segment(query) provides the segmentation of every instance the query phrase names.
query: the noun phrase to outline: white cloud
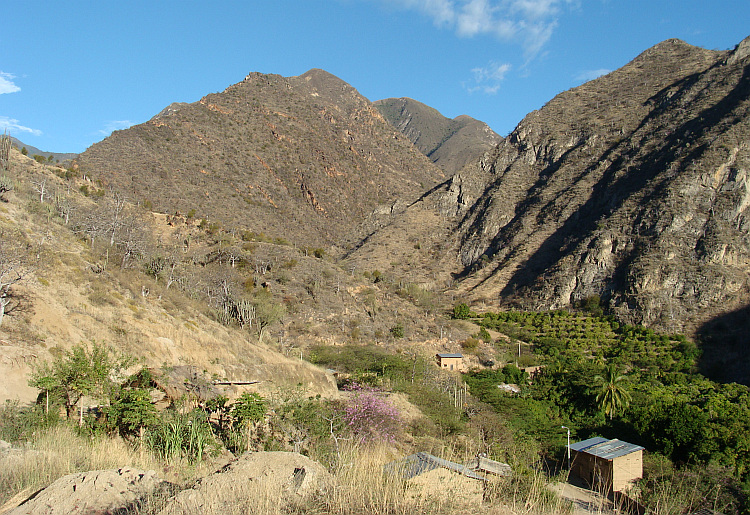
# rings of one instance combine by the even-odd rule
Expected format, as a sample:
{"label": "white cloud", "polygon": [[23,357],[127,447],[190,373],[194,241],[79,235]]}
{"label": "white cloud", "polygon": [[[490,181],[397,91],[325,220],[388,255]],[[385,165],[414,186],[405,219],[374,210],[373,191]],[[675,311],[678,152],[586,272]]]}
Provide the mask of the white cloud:
{"label": "white cloud", "polygon": [[587,70],[583,71],[574,77],[577,81],[586,82],[607,74],[611,72],[612,70],[601,68],[602,69],[591,70]]}
{"label": "white cloud", "polygon": [[538,19],[555,16],[559,13],[559,0],[514,0],[511,4],[510,10],[515,13],[520,13],[525,17],[531,19]]}
{"label": "white cloud", "polygon": [[135,123],[128,120],[116,120],[112,121],[106,122],[104,128],[99,130],[98,132],[106,136],[110,135],[113,131],[120,130],[128,128]]}
{"label": "white cloud", "polygon": [[10,118],[5,116],[0,116],[0,130],[7,130],[12,133],[14,132],[29,133],[35,136],[39,136],[42,135],[42,131],[34,129],[20,125],[19,120]]}
{"label": "white cloud", "polygon": [[471,70],[473,80],[463,85],[470,92],[475,92],[480,91],[486,94],[495,94],[499,90],[500,86],[506,75],[512,69],[511,65],[507,63],[498,63],[493,61],[484,67],[478,67]]}
{"label": "white cloud", "polygon": [[13,83],[14,75],[8,73],[0,72],[0,94],[17,92],[22,89]]}
{"label": "white cloud", "polygon": [[460,37],[472,37],[480,35],[488,35],[504,41],[509,41],[520,45],[524,50],[524,55],[528,61],[538,55],[551,36],[557,25],[556,17],[560,14],[561,4],[574,5],[577,0],[380,0],[409,9],[417,10],[432,19],[436,26],[453,30]]}

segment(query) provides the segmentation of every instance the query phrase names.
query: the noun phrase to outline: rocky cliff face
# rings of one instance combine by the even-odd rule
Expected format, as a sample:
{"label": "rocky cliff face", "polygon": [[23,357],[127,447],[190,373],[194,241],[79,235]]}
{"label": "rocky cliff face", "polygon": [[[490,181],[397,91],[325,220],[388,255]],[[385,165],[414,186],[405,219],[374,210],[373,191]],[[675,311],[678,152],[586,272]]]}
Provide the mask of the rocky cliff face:
{"label": "rocky cliff face", "polygon": [[750,238],[748,172],[750,165],[750,63],[744,42],[731,52],[708,51],[670,39],[651,48],[619,70],[555,97],[540,110],[530,113],[505,140],[473,166],[464,169],[409,209],[406,216],[423,217],[427,209],[439,214],[440,234],[453,234],[440,247],[430,269],[452,269],[456,295],[474,301],[536,309],[564,308],[596,294],[624,321],[641,323],[667,331],[694,331],[709,319],[750,303]]}

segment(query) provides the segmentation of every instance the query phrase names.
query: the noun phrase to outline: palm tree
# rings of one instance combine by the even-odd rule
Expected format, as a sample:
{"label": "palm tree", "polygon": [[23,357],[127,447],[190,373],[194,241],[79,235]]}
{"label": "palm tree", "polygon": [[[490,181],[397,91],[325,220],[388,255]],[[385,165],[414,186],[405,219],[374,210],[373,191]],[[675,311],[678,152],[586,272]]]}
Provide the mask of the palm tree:
{"label": "palm tree", "polygon": [[631,396],[625,385],[629,378],[625,375],[621,374],[618,366],[613,363],[609,363],[605,369],[603,375],[598,375],[594,377],[594,381],[598,383],[599,389],[596,400],[600,408],[610,420],[619,412],[630,404]]}

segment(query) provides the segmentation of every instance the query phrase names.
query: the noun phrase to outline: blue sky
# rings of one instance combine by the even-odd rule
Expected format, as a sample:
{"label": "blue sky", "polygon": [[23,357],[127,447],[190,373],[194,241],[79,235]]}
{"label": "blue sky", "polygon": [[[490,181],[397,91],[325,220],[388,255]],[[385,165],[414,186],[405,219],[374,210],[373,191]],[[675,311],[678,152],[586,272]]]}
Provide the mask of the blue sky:
{"label": "blue sky", "polygon": [[112,0],[4,0],[0,44],[0,129],[44,151],[81,152],[116,129],[144,122],[172,102],[192,102],[241,80],[252,71],[295,76],[319,67],[347,81],[371,101],[391,97],[410,97],[432,106],[448,117],[467,114],[488,123],[497,132],[506,136],[527,113],[542,106],[556,94],[623,65],[649,47],[671,37],[705,48],[726,50],[750,35],[750,0],[742,0],[450,0],[276,0],[272,1]]}

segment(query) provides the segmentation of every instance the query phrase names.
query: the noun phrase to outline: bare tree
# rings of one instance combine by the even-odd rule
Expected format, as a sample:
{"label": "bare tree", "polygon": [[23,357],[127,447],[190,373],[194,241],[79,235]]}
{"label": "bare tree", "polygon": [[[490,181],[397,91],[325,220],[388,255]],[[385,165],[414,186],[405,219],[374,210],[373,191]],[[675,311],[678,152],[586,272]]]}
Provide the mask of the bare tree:
{"label": "bare tree", "polygon": [[129,223],[126,220],[126,214],[125,210],[127,201],[125,197],[115,190],[110,190],[110,196],[104,204],[104,208],[107,214],[105,221],[105,228],[110,237],[110,247],[114,245],[118,232]]}
{"label": "bare tree", "polygon": [[43,177],[39,179],[31,182],[34,189],[40,196],[40,203],[44,203],[45,196],[47,195],[47,187],[46,183],[47,181],[47,177]]}
{"label": "bare tree", "polygon": [[14,185],[12,180],[8,176],[4,175],[0,177],[0,201],[7,202],[7,199],[4,198],[4,193],[14,190]]}
{"label": "bare tree", "polygon": [[68,225],[73,209],[73,205],[69,196],[58,191],[54,196],[54,201],[58,214],[64,221],[65,225]]}
{"label": "bare tree", "polygon": [[145,224],[136,214],[131,213],[127,216],[123,216],[120,220],[118,229],[110,240],[111,246],[115,246],[122,255],[120,266],[123,270],[128,267],[132,261],[143,257],[146,255],[148,244],[148,235],[146,231]]}
{"label": "bare tree", "polygon": [[14,296],[13,291],[14,286],[25,279],[32,270],[27,258],[29,249],[24,249],[19,245],[11,245],[5,234],[0,233],[0,324],[1,326],[5,314],[10,311],[9,306]]}

